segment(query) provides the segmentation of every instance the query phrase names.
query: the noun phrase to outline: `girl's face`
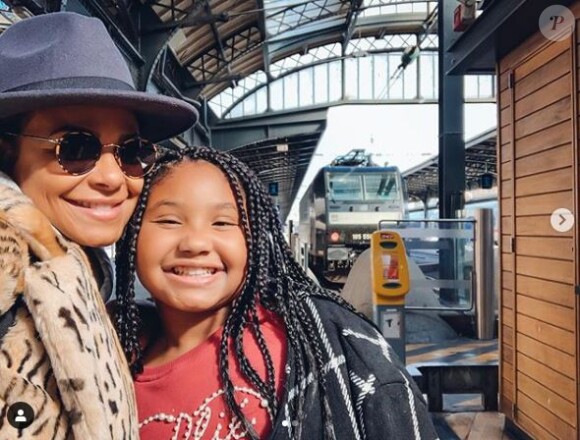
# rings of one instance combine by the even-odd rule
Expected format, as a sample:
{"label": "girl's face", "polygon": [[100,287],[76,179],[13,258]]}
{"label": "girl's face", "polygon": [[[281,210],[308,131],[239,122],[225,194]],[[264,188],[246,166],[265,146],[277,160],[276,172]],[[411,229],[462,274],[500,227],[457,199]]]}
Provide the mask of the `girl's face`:
{"label": "girl's face", "polygon": [[203,315],[220,315],[225,319],[230,304],[237,294],[244,280],[247,263],[247,248],[234,195],[227,179],[220,169],[206,161],[182,162],[152,187],[137,242],[137,273],[142,283],[165,312],[171,309]]}
{"label": "girl's face", "polygon": [[[138,197],[143,185],[143,179],[131,179],[124,175],[114,157],[112,148],[104,149],[94,168],[86,174],[78,176],[70,175],[61,168],[56,158],[54,145],[42,140],[20,137],[18,141],[18,155],[14,169],[14,178],[23,191],[48,218],[54,226],[68,238],[82,245],[93,247],[109,245],[118,240],[136,205]],[[20,133],[56,139],[68,131],[86,131],[95,135],[102,144],[119,143],[139,133],[136,118],[127,110],[89,106],[71,106],[36,111],[27,118]]]}

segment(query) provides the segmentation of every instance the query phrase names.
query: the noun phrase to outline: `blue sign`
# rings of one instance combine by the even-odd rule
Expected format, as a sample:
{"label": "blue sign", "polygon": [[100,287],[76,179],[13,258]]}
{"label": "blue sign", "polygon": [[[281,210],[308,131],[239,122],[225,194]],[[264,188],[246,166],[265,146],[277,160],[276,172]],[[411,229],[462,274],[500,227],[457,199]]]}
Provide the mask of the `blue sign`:
{"label": "blue sign", "polygon": [[268,194],[274,197],[278,196],[279,192],[279,189],[278,182],[270,182],[268,186]]}

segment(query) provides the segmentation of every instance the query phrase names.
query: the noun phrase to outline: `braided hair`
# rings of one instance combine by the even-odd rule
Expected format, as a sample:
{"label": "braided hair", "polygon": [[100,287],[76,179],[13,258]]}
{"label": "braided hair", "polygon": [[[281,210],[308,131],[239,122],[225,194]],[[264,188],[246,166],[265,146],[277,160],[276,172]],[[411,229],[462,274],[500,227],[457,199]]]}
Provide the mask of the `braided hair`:
{"label": "braided hair", "polygon": [[[134,298],[136,244],[148,197],[153,185],[171,172],[171,168],[185,161],[207,161],[220,169],[229,181],[235,198],[248,251],[248,261],[246,277],[226,319],[220,344],[219,361],[220,378],[225,391],[226,403],[234,415],[238,417],[251,437],[257,439],[257,435],[234,398],[234,387],[230,375],[230,355],[239,363],[242,374],[267,401],[269,414],[273,417],[278,410],[273,362],[260,326],[257,312],[258,304],[276,313],[283,322],[289,348],[293,353],[293,366],[297,384],[305,384],[312,378],[322,400],[322,412],[326,439],[336,438],[332,428],[332,420],[323,370],[325,362],[321,338],[317,338],[316,324],[305,301],[306,297],[317,296],[329,298],[349,309],[354,310],[341,297],[320,287],[310,279],[294,258],[283,234],[279,216],[264,186],[248,166],[230,154],[203,147],[191,147],[180,151],[167,151],[146,178],[137,207],[116,248],[116,255],[124,256],[116,264],[116,295],[118,303],[115,318],[115,325],[126,356],[134,374],[141,372],[143,363],[141,347],[138,340],[139,314]],[[249,330],[255,337],[266,366],[266,378],[260,377],[244,348],[243,333]],[[296,421],[296,437],[300,439],[304,417],[305,392],[297,392],[296,403],[290,406],[290,418]]]}

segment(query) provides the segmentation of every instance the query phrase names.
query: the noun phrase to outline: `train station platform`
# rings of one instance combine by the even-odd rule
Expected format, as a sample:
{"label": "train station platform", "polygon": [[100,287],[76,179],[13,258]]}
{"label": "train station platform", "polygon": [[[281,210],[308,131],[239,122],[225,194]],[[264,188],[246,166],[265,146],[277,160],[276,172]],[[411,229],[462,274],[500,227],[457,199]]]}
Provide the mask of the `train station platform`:
{"label": "train station platform", "polygon": [[[418,370],[423,374],[419,382],[427,397],[433,421],[441,440],[502,440],[515,438],[504,432],[505,416],[497,411],[497,366],[498,360],[497,339],[483,341],[463,338],[456,340],[414,344],[406,344],[407,365],[410,371]],[[495,401],[495,405],[490,402],[486,402],[484,397],[487,392]],[[453,388],[446,388],[446,380],[453,384]],[[486,406],[491,406],[496,410],[486,410]],[[434,412],[430,408],[440,405]]]}

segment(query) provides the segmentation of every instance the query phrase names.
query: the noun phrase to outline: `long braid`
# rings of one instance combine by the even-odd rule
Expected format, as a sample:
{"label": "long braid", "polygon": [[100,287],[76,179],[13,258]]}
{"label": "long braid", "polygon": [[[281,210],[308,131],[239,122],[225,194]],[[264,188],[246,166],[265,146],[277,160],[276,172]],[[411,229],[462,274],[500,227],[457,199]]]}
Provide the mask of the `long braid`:
{"label": "long braid", "polygon": [[[143,367],[142,348],[139,342],[139,330],[141,325],[138,308],[135,299],[135,272],[136,246],[138,234],[141,227],[142,220],[153,181],[150,179],[146,179],[135,210],[125,229],[123,236],[116,244],[115,254],[124,257],[115,261],[116,275],[116,307],[114,315],[114,324],[133,375],[140,373]],[[163,170],[160,163],[151,174],[157,175]],[[175,156],[167,154],[164,159],[171,161],[175,160]]]}
{"label": "long braid", "polygon": [[[127,357],[134,373],[140,371],[142,363],[141,352],[137,339],[138,327],[134,294],[135,245],[151,187],[171,171],[172,167],[184,161],[202,160],[213,164],[221,170],[229,181],[238,209],[241,227],[246,240],[248,260],[246,276],[225,320],[219,352],[219,371],[227,405],[253,439],[258,439],[257,435],[235,399],[235,389],[231,377],[230,355],[234,358],[242,374],[266,400],[269,413],[273,418],[278,410],[274,365],[258,320],[257,309],[259,304],[278,315],[282,322],[286,333],[288,346],[292,351],[293,369],[299,387],[306,386],[311,375],[313,387],[317,387],[321,398],[325,439],[335,439],[335,434],[332,429],[332,415],[328,402],[327,387],[323,370],[328,359],[323,349],[321,337],[316,337],[318,330],[312,314],[304,301],[305,297],[320,296],[334,301],[351,310],[355,310],[338,295],[320,287],[310,279],[294,258],[282,232],[280,219],[267,192],[251,169],[230,154],[199,147],[168,153],[147,177],[137,208],[118,246],[117,254],[124,257],[117,264],[117,298],[119,306],[116,318],[116,326]],[[297,422],[295,438],[305,438],[309,434],[302,432],[306,401],[304,389],[299,389],[290,407],[290,417]],[[266,368],[266,378],[260,377],[255,367],[257,361],[247,356],[243,338],[245,334],[254,336]]]}

